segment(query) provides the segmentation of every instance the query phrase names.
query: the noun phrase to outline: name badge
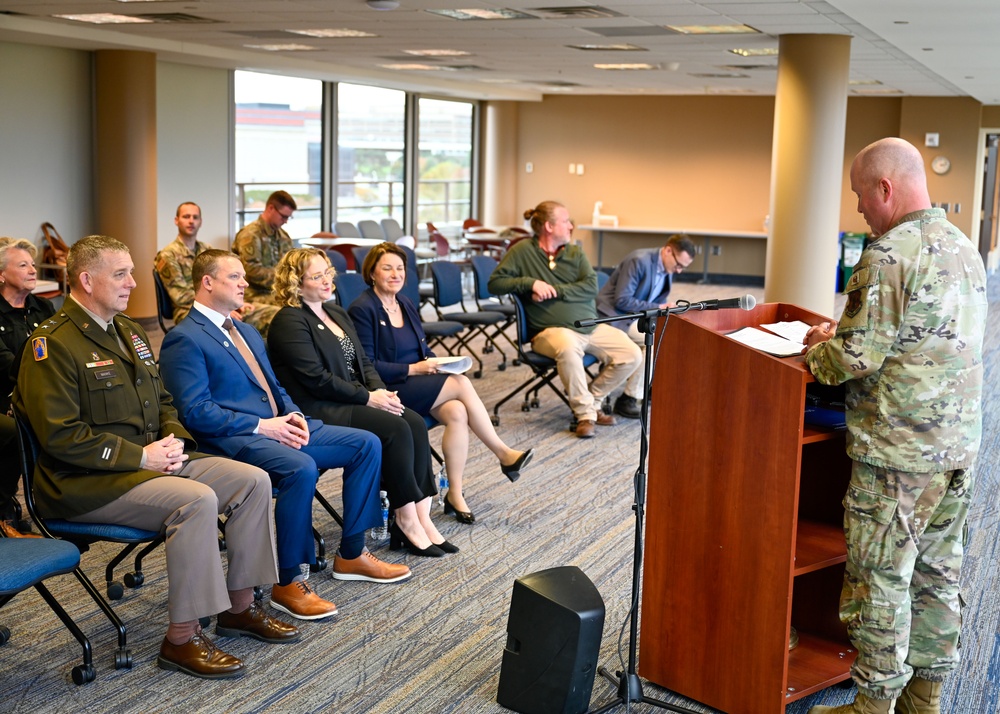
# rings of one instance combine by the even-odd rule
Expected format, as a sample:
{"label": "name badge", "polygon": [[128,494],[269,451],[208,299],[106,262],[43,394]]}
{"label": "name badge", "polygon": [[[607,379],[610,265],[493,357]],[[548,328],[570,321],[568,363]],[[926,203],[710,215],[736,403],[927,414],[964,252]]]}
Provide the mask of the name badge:
{"label": "name badge", "polygon": [[94,373],[95,379],[99,380],[113,378],[117,377],[117,369],[103,369],[105,370],[100,370]]}

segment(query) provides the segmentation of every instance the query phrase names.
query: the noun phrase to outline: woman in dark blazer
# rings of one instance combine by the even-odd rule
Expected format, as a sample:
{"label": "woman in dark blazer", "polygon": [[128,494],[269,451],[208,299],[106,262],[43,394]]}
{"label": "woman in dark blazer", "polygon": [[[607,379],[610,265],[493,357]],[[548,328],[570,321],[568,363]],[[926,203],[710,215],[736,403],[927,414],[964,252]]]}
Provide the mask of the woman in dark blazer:
{"label": "woman in dark blazer", "polygon": [[394,513],[390,544],[393,549],[407,547],[411,553],[434,557],[459,550],[443,538],[430,519],[430,506],[435,491],[427,430],[423,417],[404,407],[397,395],[387,389],[363,351],[353,324],[344,310],[329,301],[333,288],[333,270],[325,253],[315,248],[300,248],[285,254],[275,269],[274,294],[282,309],[274,316],[267,338],[271,363],[279,382],[307,415],[333,425],[363,429],[378,436],[382,444],[382,483]]}
{"label": "woman in dark blazer", "polygon": [[16,515],[14,504],[20,473],[16,431],[13,419],[7,416],[11,401],[10,396],[17,377],[10,373],[30,334],[44,321],[54,314],[55,308],[49,300],[35,296],[32,292],[37,285],[37,271],[35,267],[36,248],[29,240],[1,237],[0,242],[0,460],[5,466],[0,475],[0,527],[9,536],[15,536],[19,533],[11,523]]}
{"label": "woman in dark blazer", "polygon": [[424,416],[431,416],[446,427],[441,443],[450,485],[445,500],[445,513],[454,512],[458,522],[473,523],[475,519],[465,500],[462,490],[471,430],[499,459],[502,473],[513,482],[533,456],[532,450],[518,451],[509,447],[497,434],[487,412],[470,380],[463,375],[441,374],[426,343],[417,307],[400,293],[405,277],[406,255],[397,245],[386,242],[373,247],[366,256],[361,272],[369,288],[351,304],[349,311],[365,351],[389,389],[397,392],[403,404]]}

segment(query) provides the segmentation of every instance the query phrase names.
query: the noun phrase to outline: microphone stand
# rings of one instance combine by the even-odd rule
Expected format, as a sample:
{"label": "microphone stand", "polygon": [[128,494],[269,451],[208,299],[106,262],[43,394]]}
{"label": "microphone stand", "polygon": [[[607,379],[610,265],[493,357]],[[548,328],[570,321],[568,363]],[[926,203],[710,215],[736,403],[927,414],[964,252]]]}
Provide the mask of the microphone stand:
{"label": "microphone stand", "polygon": [[579,321],[574,324],[578,327],[638,318],[638,329],[644,336],[644,394],[646,399],[640,414],[641,433],[638,470],[635,479],[635,527],[632,581],[632,606],[630,610],[630,633],[628,666],[625,672],[616,672],[614,677],[606,667],[599,667],[598,672],[616,688],[617,698],[587,714],[601,714],[623,704],[628,712],[631,702],[644,703],[682,714],[698,714],[693,710],[683,708],[645,695],[637,671],[637,648],[639,591],[642,568],[642,547],[646,482],[647,478],[646,465],[648,454],[648,403],[652,378],[652,347],[657,316],[683,313],[693,309],[704,309],[704,304],[692,304],[682,301],[677,307],[645,311]]}

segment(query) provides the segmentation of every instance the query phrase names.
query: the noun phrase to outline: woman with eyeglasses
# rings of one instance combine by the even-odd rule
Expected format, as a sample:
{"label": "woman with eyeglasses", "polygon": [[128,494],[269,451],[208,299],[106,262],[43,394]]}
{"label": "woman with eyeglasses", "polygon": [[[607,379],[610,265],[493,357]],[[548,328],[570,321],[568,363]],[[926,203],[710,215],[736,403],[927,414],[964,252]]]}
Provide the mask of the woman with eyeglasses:
{"label": "woman with eyeglasses", "polygon": [[398,392],[403,404],[424,416],[430,416],[445,426],[442,444],[449,484],[445,500],[445,513],[454,513],[459,523],[472,524],[475,518],[464,497],[463,488],[470,429],[498,459],[502,473],[513,483],[532,458],[533,450],[519,451],[511,448],[497,435],[487,411],[470,380],[463,375],[441,373],[427,344],[417,307],[400,293],[405,281],[406,255],[397,245],[385,242],[375,246],[368,253],[361,270],[364,280],[370,287],[351,304],[349,311],[368,357],[390,389]]}
{"label": "woman with eyeglasses", "polygon": [[435,491],[427,429],[423,417],[405,408],[396,393],[389,391],[367,358],[350,318],[343,309],[331,302],[334,272],[324,251],[314,248],[293,249],[282,257],[275,269],[274,294],[282,308],[274,317],[268,335],[268,350],[277,379],[306,414],[332,425],[360,428],[376,435],[382,443],[382,463],[381,480],[394,514],[390,545],[395,549],[405,547],[414,555],[436,557],[459,551],[439,533],[430,518],[431,501]]}

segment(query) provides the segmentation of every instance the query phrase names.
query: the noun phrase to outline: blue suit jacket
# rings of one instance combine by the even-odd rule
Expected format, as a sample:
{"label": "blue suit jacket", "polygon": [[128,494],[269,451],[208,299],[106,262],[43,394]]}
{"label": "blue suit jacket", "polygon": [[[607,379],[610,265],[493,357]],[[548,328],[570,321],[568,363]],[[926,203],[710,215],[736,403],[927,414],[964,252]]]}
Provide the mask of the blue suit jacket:
{"label": "blue suit jacket", "polygon": [[[627,255],[615,269],[607,282],[598,294],[597,303],[597,310],[600,315],[610,316],[653,309],[666,302],[672,283],[672,277],[668,272],[661,291],[654,295],[653,291],[658,272],[662,267],[659,248],[636,250]],[[626,331],[633,320],[624,320],[612,324]]]}
{"label": "blue suit jacket", "polygon": [[[383,381],[387,384],[398,384],[406,381],[410,363],[399,362],[394,333],[387,314],[373,290],[369,288],[352,303],[349,309],[349,314],[354,324],[362,347]],[[409,299],[400,294],[396,298],[405,312],[408,323],[418,338],[422,355],[421,360],[435,356],[427,345],[418,310]]]}
{"label": "blue suit jacket", "polygon": [[[266,393],[229,337],[195,308],[165,336],[160,353],[160,373],[184,424],[207,450],[233,456],[248,444],[262,437],[254,432],[261,420],[272,416]],[[279,416],[300,411],[277,381],[267,355],[264,341],[255,328],[236,320],[236,328],[257,359],[275,400]],[[308,418],[310,433],[323,423]]]}

